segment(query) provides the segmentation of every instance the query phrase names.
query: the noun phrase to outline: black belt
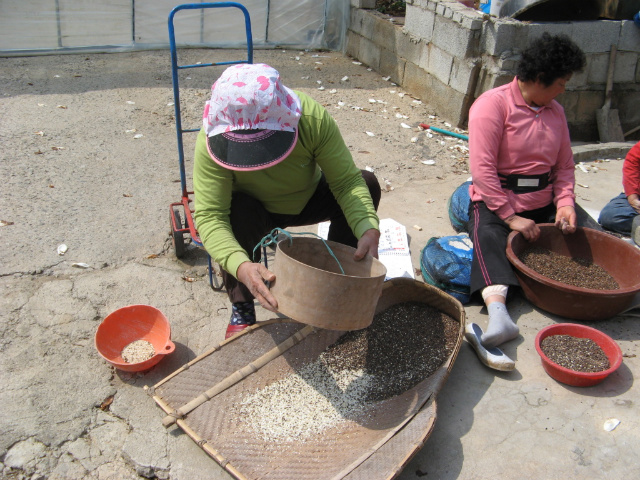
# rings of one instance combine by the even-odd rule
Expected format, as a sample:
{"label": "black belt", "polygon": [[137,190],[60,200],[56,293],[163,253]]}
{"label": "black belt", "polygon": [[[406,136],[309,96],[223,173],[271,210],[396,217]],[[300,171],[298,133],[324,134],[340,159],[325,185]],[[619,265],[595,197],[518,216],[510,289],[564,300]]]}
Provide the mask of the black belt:
{"label": "black belt", "polygon": [[538,175],[522,175],[518,174],[504,175],[498,175],[502,188],[510,190],[516,193],[524,193],[533,192],[545,189],[551,183],[550,178],[550,172]]}

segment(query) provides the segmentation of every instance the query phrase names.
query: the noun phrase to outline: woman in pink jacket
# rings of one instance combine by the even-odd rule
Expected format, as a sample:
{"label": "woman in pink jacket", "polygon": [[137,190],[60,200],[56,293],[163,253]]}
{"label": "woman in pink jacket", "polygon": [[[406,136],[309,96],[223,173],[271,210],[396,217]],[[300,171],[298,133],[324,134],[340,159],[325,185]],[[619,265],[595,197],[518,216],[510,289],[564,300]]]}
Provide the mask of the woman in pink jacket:
{"label": "woman in pink jacket", "polygon": [[517,337],[520,331],[506,309],[508,287],[519,285],[505,252],[508,234],[518,230],[528,241],[535,241],[540,233],[537,223],[553,223],[566,234],[575,232],[578,221],[574,197],[574,164],[567,122],[563,108],[555,99],[565,88],[573,73],[583,70],[586,56],[567,36],[544,33],[523,52],[516,76],[511,83],[487,91],[478,98],[470,109],[469,126],[471,183],[468,231],[475,247],[471,275],[471,293],[480,292],[490,314],[486,333],[475,323],[467,325],[466,337],[485,365],[500,370],[512,370],[516,364],[496,347]]}

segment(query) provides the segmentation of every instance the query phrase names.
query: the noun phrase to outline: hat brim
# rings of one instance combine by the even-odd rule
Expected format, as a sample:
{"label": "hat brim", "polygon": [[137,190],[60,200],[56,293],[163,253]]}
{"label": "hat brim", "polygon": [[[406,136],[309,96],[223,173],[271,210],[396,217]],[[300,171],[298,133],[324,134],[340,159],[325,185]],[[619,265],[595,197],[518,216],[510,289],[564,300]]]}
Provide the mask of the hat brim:
{"label": "hat brim", "polygon": [[212,136],[207,138],[207,147],[210,155],[215,162],[227,169],[239,171],[247,171],[264,169],[275,165],[284,160],[291,152],[296,145],[298,133],[296,128],[294,131],[258,130],[247,130],[228,132]]}

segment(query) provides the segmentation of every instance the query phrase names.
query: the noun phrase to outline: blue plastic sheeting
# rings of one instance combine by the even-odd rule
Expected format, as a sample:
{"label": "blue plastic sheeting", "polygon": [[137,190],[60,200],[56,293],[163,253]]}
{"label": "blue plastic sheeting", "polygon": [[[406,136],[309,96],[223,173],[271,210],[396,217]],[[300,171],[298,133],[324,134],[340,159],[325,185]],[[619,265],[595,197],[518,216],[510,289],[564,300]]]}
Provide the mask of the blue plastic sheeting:
{"label": "blue plastic sheeting", "polygon": [[457,187],[456,189],[448,201],[447,208],[450,221],[454,229],[458,233],[463,232],[467,232],[467,224],[469,219],[468,210],[470,202],[469,190],[470,180]]}
{"label": "blue plastic sheeting", "polygon": [[463,304],[468,303],[470,299],[470,280],[473,251],[473,245],[467,234],[453,236],[433,237],[428,241],[421,253],[421,271],[425,282],[430,284],[440,289],[459,300]]}

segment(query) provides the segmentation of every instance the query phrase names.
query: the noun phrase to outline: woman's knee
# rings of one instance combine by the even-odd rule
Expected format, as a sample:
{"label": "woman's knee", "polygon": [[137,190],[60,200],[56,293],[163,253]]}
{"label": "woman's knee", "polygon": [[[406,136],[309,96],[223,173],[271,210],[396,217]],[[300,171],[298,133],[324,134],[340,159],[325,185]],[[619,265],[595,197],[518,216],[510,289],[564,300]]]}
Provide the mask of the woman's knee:
{"label": "woman's knee", "polygon": [[636,214],[635,210],[630,206],[624,194],[621,194],[620,196],[613,199],[602,209],[599,215],[598,223],[607,229],[621,233],[628,233],[631,227],[631,223]]}
{"label": "woman's knee", "polygon": [[381,188],[378,180],[374,173],[367,170],[361,170],[363,179],[364,179],[370,193],[375,208],[377,211],[381,198]]}
{"label": "woman's knee", "polygon": [[494,225],[491,226],[487,225],[482,225],[476,229],[474,242],[477,242],[484,245],[495,245],[499,246],[503,244],[506,246],[507,239],[509,232],[508,230]]}

